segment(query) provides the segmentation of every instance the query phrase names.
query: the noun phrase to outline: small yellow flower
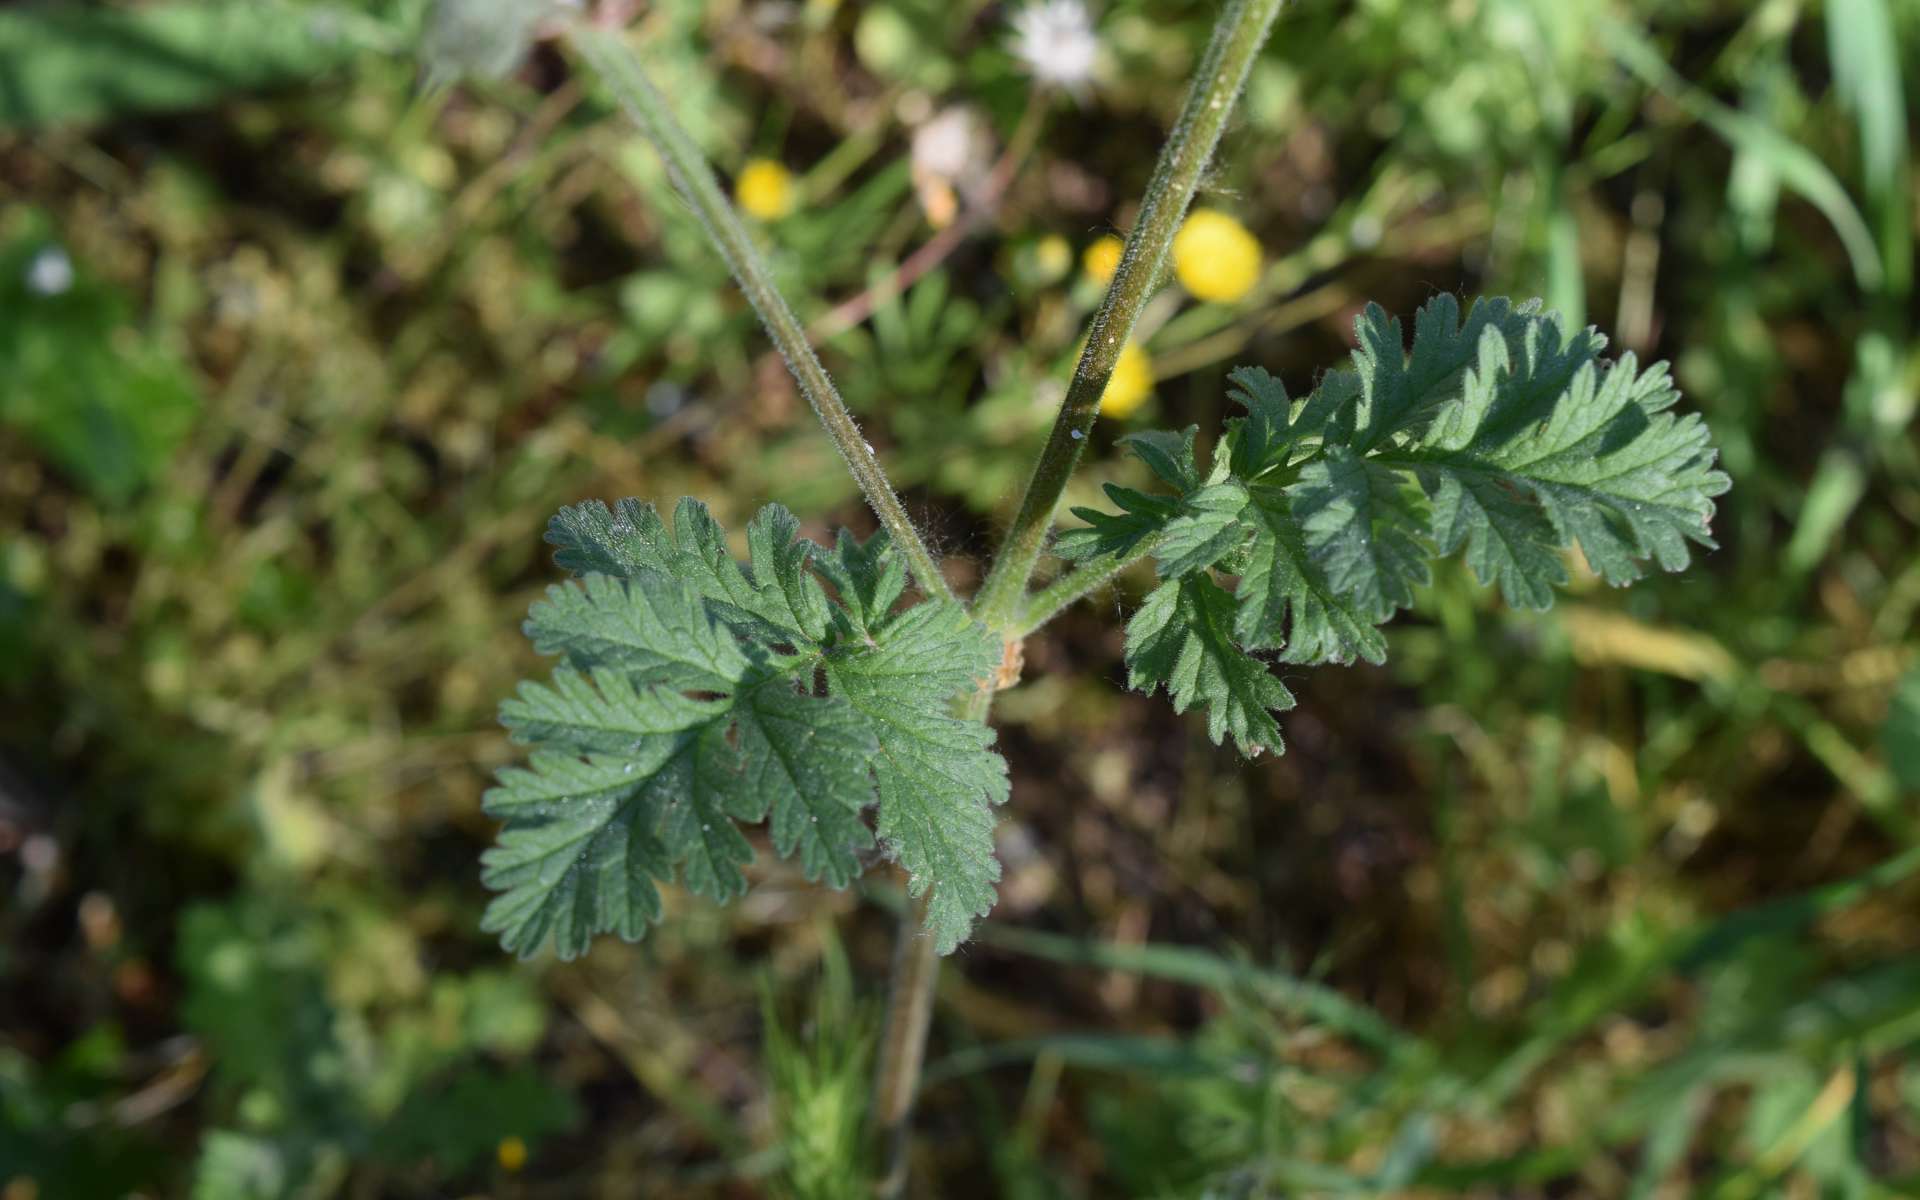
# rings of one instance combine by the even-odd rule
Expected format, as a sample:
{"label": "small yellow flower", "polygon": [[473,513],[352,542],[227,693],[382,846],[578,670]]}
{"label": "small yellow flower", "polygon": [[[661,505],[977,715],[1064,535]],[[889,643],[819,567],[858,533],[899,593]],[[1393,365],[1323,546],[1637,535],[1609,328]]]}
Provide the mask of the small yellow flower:
{"label": "small yellow flower", "polygon": [[528,1157],[528,1150],[523,1140],[517,1136],[508,1136],[499,1142],[496,1151],[497,1160],[501,1168],[509,1173],[518,1172],[525,1164]]}
{"label": "small yellow flower", "polygon": [[1151,394],[1154,381],[1152,363],[1146,351],[1130,340],[1122,349],[1100,400],[1100,412],[1104,415],[1124,420],[1138,410]]}
{"label": "small yellow flower", "polygon": [[1111,282],[1120,262],[1125,245],[1120,238],[1108,234],[1098,239],[1083,252],[1082,269],[1088,278],[1103,286]]}
{"label": "small yellow flower", "polygon": [[1225,213],[1203,209],[1192,212],[1171,242],[1176,277],[1191,295],[1203,301],[1231,303],[1241,300],[1253,290],[1261,276],[1262,254],[1259,242],[1241,223]]}
{"label": "small yellow flower", "polygon": [[735,182],[735,196],[740,208],[753,218],[763,221],[777,220],[791,212],[796,200],[796,187],[791,173],[780,163],[767,159],[751,159],[742,168]]}
{"label": "small yellow flower", "polygon": [[1057,234],[1050,234],[1040,239],[1033,247],[1033,262],[1039,277],[1048,282],[1054,281],[1066,274],[1072,264],[1072,254],[1070,246],[1065,238]]}

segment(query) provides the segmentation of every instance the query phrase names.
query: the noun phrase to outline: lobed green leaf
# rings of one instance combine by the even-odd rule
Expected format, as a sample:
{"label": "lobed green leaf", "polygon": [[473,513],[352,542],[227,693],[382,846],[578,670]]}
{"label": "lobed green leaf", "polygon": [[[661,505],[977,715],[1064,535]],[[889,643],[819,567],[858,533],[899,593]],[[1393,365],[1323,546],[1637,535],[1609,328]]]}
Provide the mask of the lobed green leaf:
{"label": "lobed green leaf", "polygon": [[743,893],[753,850],[740,825],[766,820],[774,849],[814,879],[845,887],[876,840],[863,815],[876,801],[878,840],[907,868],[915,895],[931,892],[929,929],[945,952],[964,940],[974,918],[990,909],[1000,868],[994,858],[992,806],[1007,798],[1006,770],[987,727],[951,715],[953,698],[980,686],[998,664],[999,642],[949,601],[902,606],[907,572],[884,535],[862,542],[843,532],[831,553],[799,538],[798,522],[782,507],[764,508],[747,527],[748,561],[732,559],[724,532],[702,505],[685,499],[669,527],[649,505],[588,503],[561,511],[548,530],[560,563],[585,575],[534,603],[525,629],[539,651],[563,657],[548,682],[526,681],[501,710],[513,737],[536,747],[527,766],[503,768],[485,808],[507,825],[483,861],[483,880],[498,893],[483,922],[515,953],[530,954],[549,942],[566,959],[583,952],[597,932],[637,939],[661,911],[659,886],[678,880],[691,891],[724,901]]}
{"label": "lobed green leaf", "polygon": [[1231,396],[1247,414],[1228,421],[1208,472],[1195,459],[1195,432],[1136,434],[1126,444],[1175,494],[1152,495],[1109,486],[1120,513],[1075,509],[1087,526],[1061,535],[1062,557],[1120,556],[1150,542],[1163,581],[1128,631],[1135,686],[1167,684],[1179,709],[1204,700],[1213,732],[1232,731],[1242,746],[1279,748],[1245,691],[1228,686],[1250,675],[1248,651],[1275,650],[1288,663],[1383,661],[1386,644],[1378,626],[1411,603],[1434,555],[1461,552],[1474,575],[1516,607],[1545,608],[1568,577],[1566,551],[1577,546],[1592,569],[1611,584],[1631,583],[1650,562],[1675,572],[1688,566],[1693,545],[1711,548],[1712,501],[1729,486],[1700,417],[1671,412],[1679,396],[1662,365],[1642,371],[1630,353],[1611,365],[1600,358],[1606,340],[1590,328],[1568,337],[1558,318],[1502,299],[1477,302],[1465,313],[1451,296],[1439,296],[1419,311],[1410,348],[1401,323],[1371,304],[1356,321],[1352,369],[1331,372],[1305,400],[1293,401],[1279,381],[1256,367],[1230,374]]}

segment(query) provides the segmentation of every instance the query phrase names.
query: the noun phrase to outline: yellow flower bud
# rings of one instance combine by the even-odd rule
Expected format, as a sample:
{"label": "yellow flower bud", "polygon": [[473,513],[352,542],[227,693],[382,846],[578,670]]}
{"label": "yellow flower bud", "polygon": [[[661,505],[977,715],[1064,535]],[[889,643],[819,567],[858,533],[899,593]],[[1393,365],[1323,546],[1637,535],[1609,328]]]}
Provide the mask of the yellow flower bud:
{"label": "yellow flower bud", "polygon": [[523,1140],[516,1136],[508,1136],[499,1142],[496,1151],[496,1158],[501,1168],[509,1173],[518,1172],[526,1163],[528,1156],[528,1150]]}
{"label": "yellow flower bud", "polygon": [[1176,277],[1190,294],[1203,301],[1234,303],[1246,297],[1259,282],[1262,268],[1262,254],[1259,242],[1243,225],[1225,213],[1203,209],[1192,212],[1171,242]]}
{"label": "yellow flower bud", "polygon": [[1113,372],[1101,396],[1100,411],[1103,415],[1123,420],[1137,411],[1152,393],[1154,380],[1151,360],[1146,351],[1130,340],[1121,350]]}
{"label": "yellow flower bud", "polygon": [[1120,262],[1125,245],[1120,238],[1108,234],[1098,239],[1085,250],[1082,259],[1082,269],[1086,276],[1094,282],[1103,286],[1111,282]]}
{"label": "yellow flower bud", "polygon": [[943,229],[952,224],[959,212],[959,202],[957,194],[951,184],[943,178],[925,175],[917,184],[917,192],[929,225],[936,230]]}
{"label": "yellow flower bud", "polygon": [[1072,263],[1072,251],[1065,238],[1057,234],[1050,234],[1041,238],[1033,247],[1033,260],[1037,273],[1041,279],[1050,282],[1057,280],[1067,273]]}
{"label": "yellow flower bud", "polygon": [[792,175],[782,164],[768,159],[752,159],[745,164],[735,181],[735,198],[740,208],[750,216],[761,221],[776,221],[793,210],[796,190]]}

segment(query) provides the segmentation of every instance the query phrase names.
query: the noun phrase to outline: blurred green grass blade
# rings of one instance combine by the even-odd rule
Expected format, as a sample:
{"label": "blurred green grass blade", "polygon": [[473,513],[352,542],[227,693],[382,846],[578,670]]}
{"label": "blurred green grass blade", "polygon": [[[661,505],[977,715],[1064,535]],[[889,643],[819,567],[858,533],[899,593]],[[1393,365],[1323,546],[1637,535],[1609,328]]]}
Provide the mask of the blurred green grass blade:
{"label": "blurred green grass blade", "polygon": [[1385,1151],[1379,1168],[1369,1183],[1370,1190],[1379,1195],[1400,1194],[1409,1186],[1423,1167],[1434,1158],[1438,1141],[1438,1124],[1433,1114],[1419,1111],[1403,1121]]}
{"label": "blurred green grass blade", "polygon": [[[1905,880],[1920,870],[1920,847],[1913,847],[1851,878],[1733,913],[1699,930],[1662,939],[1650,931],[1626,931],[1593,951],[1589,960],[1542,1006],[1536,1030],[1500,1059],[1473,1090],[1482,1101],[1498,1103],[1518,1088],[1553,1054],[1607,1013],[1619,1011],[1671,970],[1689,974],[1734,952],[1752,937],[1794,934],[1821,917],[1851,905],[1872,892]],[[1432,1046],[1334,991],[1281,973],[1184,947],[1149,944],[1138,946],[1083,940],[985,922],[976,933],[979,941],[1053,961],[1125,971],[1196,985],[1225,994],[1249,990],[1275,1006],[1339,1030],[1390,1055],[1434,1057]]]}
{"label": "blurred green grass blade", "polygon": [[1904,296],[1911,284],[1910,151],[1898,32],[1886,0],[1828,0],[1825,7],[1828,44],[1836,93],[1842,106],[1853,114],[1858,132],[1865,187],[1880,228],[1890,291]]}
{"label": "blurred green grass blade", "polygon": [[1533,1009],[1524,1025],[1528,1032],[1487,1071],[1473,1089],[1475,1101],[1490,1109],[1508,1102],[1545,1062],[1607,1015],[1628,1008],[1657,979],[1664,975],[1672,961],[1674,944],[1670,936],[1647,921],[1619,921],[1607,934],[1582,947],[1571,969]]}
{"label": "blurred green grass blade", "polygon": [[361,12],[334,6],[302,6],[257,0],[183,0],[130,9],[43,2],[0,10],[0,127],[30,127],[91,123],[131,113],[179,110],[212,103],[227,95],[315,75],[338,66],[370,47],[390,48],[393,40],[381,23]]}
{"label": "blurred green grass blade", "polygon": [[1419,1174],[1416,1181],[1419,1186],[1449,1193],[1462,1192],[1474,1195],[1512,1195],[1512,1190],[1489,1192],[1476,1190],[1490,1187],[1503,1189],[1529,1189],[1525,1194],[1537,1194],[1531,1190],[1578,1171],[1585,1160],[1588,1148],[1583,1145],[1559,1145],[1496,1157],[1433,1162],[1427,1165]]}
{"label": "blurred green grass blade", "polygon": [[[1736,145],[1727,184],[1727,207],[1743,249],[1755,258],[1766,254],[1772,249],[1781,182],[1767,157],[1747,147]],[[1743,110],[1750,119],[1763,125],[1770,124],[1769,115],[1777,109],[1791,82],[1782,61],[1771,58],[1751,64],[1744,87]]]}
{"label": "blurred green grass blade", "polygon": [[[1606,1148],[1646,1136],[1648,1160],[1671,1155],[1674,1141],[1688,1142],[1674,1126],[1686,1127],[1691,1110],[1674,1108],[1677,1097],[1710,1097],[1714,1089],[1743,1084],[1756,1087],[1795,1071],[1830,1071],[1836,1053],[1847,1050],[1871,1056],[1895,1052],[1912,1040],[1920,1023],[1920,964],[1909,961],[1879,964],[1820,984],[1763,1013],[1728,1035],[1691,1040],[1679,1056],[1638,1077],[1630,1091],[1596,1112],[1576,1143],[1476,1162],[1433,1163],[1420,1173],[1421,1183],[1454,1187],[1490,1184],[1542,1184],[1576,1169]],[[1841,899],[1857,897],[1869,880],[1863,877],[1817,892],[1836,907]],[[1903,854],[1902,869],[1909,874],[1914,863]],[[1876,882],[1886,882],[1876,867]]]}
{"label": "blurred green grass blade", "polygon": [[1580,227],[1567,192],[1566,172],[1557,156],[1549,156],[1542,169],[1548,184],[1545,190],[1546,289],[1549,306],[1562,315],[1568,328],[1581,329],[1587,320],[1585,274],[1580,252]]}
{"label": "blurred green grass blade", "polygon": [[1251,992],[1273,1006],[1332,1028],[1393,1056],[1431,1053],[1422,1040],[1398,1028],[1368,1008],[1348,999],[1333,989],[1301,980],[1279,971],[1230,960],[1202,950],[1159,944],[1127,945],[1039,932],[988,922],[979,927],[978,939],[993,946],[1053,961],[1130,972],[1194,985],[1222,993]]}
{"label": "blurred green grass blade", "polygon": [[1711,962],[1724,958],[1747,940],[1756,936],[1793,933],[1826,915],[1852,905],[1873,892],[1900,883],[1920,870],[1920,845],[1908,849],[1851,878],[1742,910],[1719,920],[1692,938],[1676,964],[1681,971],[1690,973]]}
{"label": "blurred green grass blade", "polygon": [[1206,1078],[1218,1074],[1225,1066],[1216,1057],[1197,1052],[1181,1040],[1157,1037],[1089,1034],[1062,1034],[1004,1041],[961,1049],[927,1066],[921,1086],[925,1087],[999,1066],[1027,1062],[1044,1054],[1054,1056],[1064,1065],[1103,1070],[1140,1072],[1157,1078],[1180,1077]]}
{"label": "blurred green grass blade", "polygon": [[1854,113],[1858,127],[1867,186],[1871,193],[1895,186],[1908,156],[1907,129],[1899,56],[1899,41],[1885,0],[1826,0],[1825,9],[1829,51],[1834,71],[1835,88],[1843,105]]}
{"label": "blurred green grass blade", "polygon": [[1696,1038],[1680,1055],[1641,1077],[1615,1111],[1620,1115],[1663,1112],[1668,1099],[1678,1091],[1705,1085],[1766,1079],[1780,1075],[1782,1065],[1830,1072],[1839,1055],[1894,1053],[1906,1046],[1920,1029],[1920,962],[1908,960],[1880,963],[1822,981],[1755,1016],[1731,1034]]}
{"label": "blurred green grass blade", "polygon": [[1821,714],[1819,708],[1802,698],[1784,693],[1773,693],[1768,699],[1778,719],[1788,726],[1805,747],[1848,791],[1854,801],[1880,826],[1902,844],[1914,843],[1916,832],[1914,814],[1911,807],[1900,802],[1899,787],[1888,769],[1864,752],[1854,737]]}
{"label": "blurred green grass blade", "polygon": [[1877,292],[1885,282],[1880,250],[1868,225],[1843,185],[1817,156],[1772,127],[1709,96],[1683,79],[1641,34],[1614,19],[1602,18],[1596,24],[1616,60],[1641,80],[1665,94],[1690,115],[1709,126],[1738,150],[1758,155],[1770,166],[1783,185],[1802,196],[1825,216],[1841,240],[1860,285]]}
{"label": "blurred green grass blade", "polygon": [[1795,575],[1805,574],[1825,558],[1835,539],[1866,492],[1867,470],[1855,451],[1842,445],[1829,448],[1819,460],[1784,555],[1785,566]]}
{"label": "blurred green grass blade", "polygon": [[1920,871],[1920,847],[1911,847],[1856,876],[1732,913],[1698,930],[1662,936],[1649,929],[1626,925],[1583,950],[1575,968],[1536,1009],[1528,1024],[1532,1031],[1487,1072],[1475,1091],[1482,1103],[1502,1104],[1557,1052],[1607,1014],[1628,1009],[1657,982],[1675,972],[1688,976],[1732,955],[1754,937],[1793,936],[1822,917],[1852,905],[1873,892],[1898,883]]}
{"label": "blurred green grass blade", "polygon": [[1889,769],[1901,789],[1909,793],[1920,794],[1920,665],[1908,670],[1896,688],[1887,717],[1881,729],[1881,740]]}
{"label": "blurred green grass blade", "polygon": [[1635,1174],[1628,1200],[1646,1200],[1658,1192],[1662,1183],[1683,1159],[1692,1141],[1711,1094],[1704,1089],[1681,1093],[1673,1098],[1669,1110],[1652,1122],[1642,1150],[1640,1165]]}

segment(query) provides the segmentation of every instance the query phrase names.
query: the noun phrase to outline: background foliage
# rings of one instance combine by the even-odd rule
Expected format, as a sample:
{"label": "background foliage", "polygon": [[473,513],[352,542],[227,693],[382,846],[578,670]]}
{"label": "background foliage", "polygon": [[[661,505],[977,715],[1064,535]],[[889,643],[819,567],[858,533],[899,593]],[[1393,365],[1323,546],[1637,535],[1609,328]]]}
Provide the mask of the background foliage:
{"label": "background foliage", "polygon": [[[1075,504],[1148,476],[1112,443],[1135,426],[1220,427],[1231,364],[1256,361],[1301,394],[1343,355],[1365,298],[1404,316],[1441,289],[1539,295],[1647,359],[1668,358],[1734,477],[1703,563],[1618,593],[1585,576],[1551,614],[1512,609],[1444,563],[1376,667],[1287,671],[1286,756],[1245,764],[1122,683],[1121,634],[1145,575],[1047,629],[998,711],[1017,802],[1002,811],[1000,908],[947,968],[922,1119],[929,1195],[1898,1195],[1920,1185],[1918,828],[1920,552],[1910,164],[1920,11],[1900,1],[1301,0],[1286,10],[1201,200],[1250,227],[1268,256],[1255,293],[1234,306],[1165,297],[1148,316],[1155,393],[1130,421],[1105,420]],[[729,529],[776,501],[826,528],[871,525],[746,308],[608,99],[548,47],[501,83],[422,95],[413,58],[421,4],[159,1],[0,7],[0,1189],[22,1196],[843,1195],[853,1158],[892,894],[827,892],[763,851],[735,908],[666,889],[666,919],[641,943],[522,967],[478,930],[486,778],[511,755],[494,706],[537,663],[516,626],[554,572],[538,536],[552,510],[585,497],[701,495]],[[1124,229],[1213,8],[1180,0],[1113,0],[1099,11],[1104,64],[1085,100],[1052,102],[997,211],[909,290],[854,326],[804,311],[912,508],[960,561],[986,552],[1100,291],[1073,263],[1101,233]],[[761,227],[778,267],[803,294],[852,299],[933,234],[907,158],[913,130],[948,103],[971,103],[1002,149],[1030,104],[995,3],[659,1],[640,17],[649,61],[726,175],[763,156],[797,173],[793,212]]]}

